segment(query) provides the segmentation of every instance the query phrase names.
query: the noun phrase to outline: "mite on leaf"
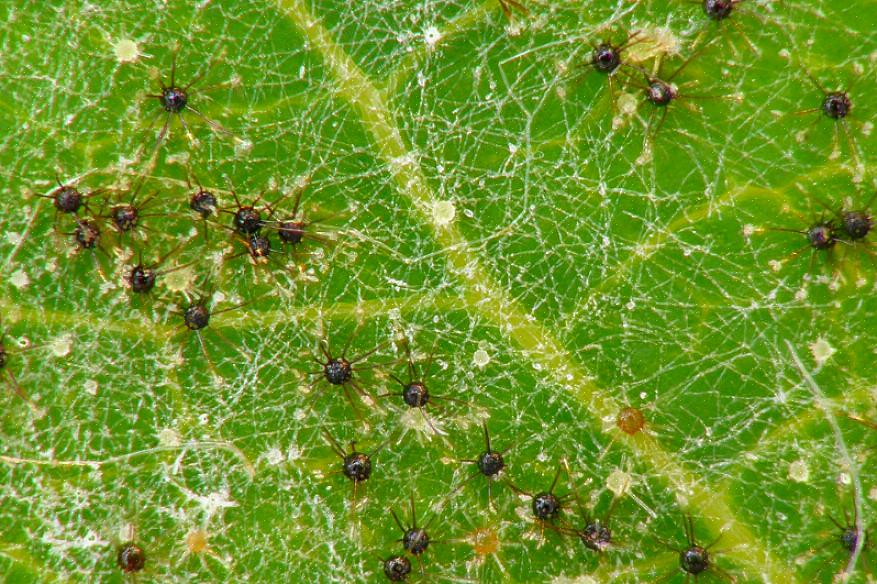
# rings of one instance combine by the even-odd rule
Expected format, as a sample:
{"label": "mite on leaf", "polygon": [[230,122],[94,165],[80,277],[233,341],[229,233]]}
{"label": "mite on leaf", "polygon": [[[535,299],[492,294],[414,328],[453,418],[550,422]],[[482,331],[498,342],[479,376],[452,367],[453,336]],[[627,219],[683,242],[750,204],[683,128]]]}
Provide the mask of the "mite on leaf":
{"label": "mite on leaf", "polygon": [[559,465],[550,487],[546,490],[540,491],[534,494],[526,491],[510,483],[509,485],[514,491],[531,499],[531,511],[534,519],[540,527],[540,538],[544,538],[544,530],[546,525],[553,526],[555,521],[561,514],[565,508],[569,498],[569,494],[559,496],[554,492],[563,469]]}
{"label": "mite on leaf", "polygon": [[421,556],[425,553],[431,543],[439,543],[431,540],[427,530],[438,515],[434,515],[425,525],[418,526],[413,495],[410,495],[410,502],[411,524],[407,526],[403,525],[395,511],[391,509],[390,512],[396,524],[404,535],[397,541],[401,543],[405,551],[417,558],[420,565],[421,574],[425,573]]}
{"label": "mite on leaf", "polygon": [[102,217],[108,220],[113,229],[122,237],[126,234],[135,232],[137,228],[146,229],[139,223],[142,218],[160,216],[162,213],[143,213],[144,209],[153,201],[157,191],[152,193],[143,200],[137,200],[145,181],[145,177],[141,177],[131,192],[127,200],[119,201],[112,203],[107,214]]}
{"label": "mite on leaf", "polygon": [[616,91],[614,85],[614,76],[624,67],[630,67],[623,59],[624,52],[631,47],[641,41],[641,34],[638,30],[629,34],[623,43],[617,45],[608,39],[591,46],[591,54],[585,65],[589,68],[580,78],[584,78],[589,72],[593,71],[606,76],[609,88],[610,102],[613,109],[615,108],[615,99]]}
{"label": "mite on leaf", "polygon": [[356,334],[356,330],[348,339],[340,354],[335,355],[330,348],[328,340],[324,338],[319,340],[319,350],[325,360],[314,357],[314,361],[321,366],[321,370],[309,373],[316,378],[308,385],[311,390],[322,382],[326,382],[310,399],[314,402],[326,389],[340,386],[355,415],[364,424],[365,420],[356,405],[350,390],[352,389],[370,404],[372,398],[359,384],[357,372],[368,370],[386,365],[384,364],[363,365],[362,362],[382,348],[383,343],[356,357],[348,358],[347,353]]}
{"label": "mite on leaf", "polygon": [[815,251],[811,256],[810,268],[811,272],[817,253],[829,253],[838,243],[839,228],[835,222],[824,218],[820,218],[812,223],[805,229],[799,229],[776,227],[769,228],[770,230],[777,231],[795,233],[802,235],[807,240],[804,245],[793,251],[784,258],[781,263],[796,259],[803,252],[808,249]]}
{"label": "mite on leaf", "polygon": [[[196,336],[203,356],[214,375],[219,376],[215,364],[209,354],[202,332],[207,328],[214,317],[246,306],[249,302],[244,302],[215,311],[212,299],[213,294],[197,296],[195,300],[187,300],[182,312],[175,313],[184,321],[181,325],[184,332],[188,332]],[[212,333],[234,351],[236,355],[249,362],[249,357],[242,352],[240,348],[233,343],[219,331],[214,328]]]}
{"label": "mite on leaf", "polygon": [[[737,8],[747,0],[695,0],[689,3],[700,5],[704,15],[708,20],[716,26],[720,35],[726,36],[725,26],[731,26],[734,30],[736,36],[742,39],[752,53],[756,54],[760,52],[751,41],[738,23],[736,15],[740,13]],[[757,13],[747,10],[747,12],[760,20],[762,24],[765,24],[765,19]],[[727,44],[730,46],[732,51],[736,54],[737,50],[734,44],[730,40],[726,39]]]}
{"label": "mite on leaf", "polygon": [[[153,154],[157,151],[163,141],[168,134],[172,117],[176,115],[191,142],[195,140],[183,115],[184,112],[189,112],[202,120],[214,131],[234,137],[232,133],[216,122],[210,119],[198,109],[192,106],[191,101],[193,96],[192,89],[208,72],[215,63],[216,59],[212,60],[206,68],[185,85],[178,85],[176,77],[178,46],[174,51],[168,85],[160,77],[158,81],[161,92],[154,94],[147,94],[148,98],[157,100],[161,108],[155,115],[148,127],[147,131],[151,130],[157,121],[163,116],[164,122],[153,148]],[[197,93],[204,94],[217,88],[228,87],[227,83],[221,83],[209,87],[200,89]]]}
{"label": "mite on leaf", "polygon": [[146,562],[146,555],[142,547],[133,541],[129,541],[119,546],[116,556],[116,561],[119,568],[126,574],[135,574],[140,572],[145,568]]}
{"label": "mite on leaf", "polygon": [[195,214],[202,224],[202,228],[204,236],[205,242],[209,242],[208,220],[218,212],[218,200],[216,196],[212,191],[205,189],[194,175],[193,176],[197,188],[193,187],[191,180],[187,177],[187,184],[190,191],[193,191],[188,200],[188,209]]}
{"label": "mite on leaf", "polygon": [[681,572],[684,576],[686,584],[693,579],[696,583],[701,576],[713,575],[732,584],[736,583],[736,579],[723,569],[715,564],[712,549],[718,542],[721,536],[705,547],[697,541],[692,518],[688,514],[684,519],[684,525],[686,542],[684,547],[680,548],[668,543],[661,541],[662,545],[679,555],[679,571],[673,571],[658,580],[658,584],[662,584]]}
{"label": "mite on leaf", "polygon": [[292,209],[283,219],[278,219],[274,210],[270,207],[267,212],[272,218],[268,221],[263,222],[266,228],[276,231],[281,243],[284,248],[291,248],[293,252],[307,241],[313,242],[322,245],[328,245],[332,240],[331,236],[318,228],[327,218],[308,219],[302,211],[301,205],[303,194],[307,190],[310,180],[294,189],[295,196]]}
{"label": "mite on leaf", "polygon": [[353,489],[351,507],[351,514],[355,517],[359,483],[365,483],[371,476],[373,469],[373,459],[387,443],[385,442],[378,446],[370,453],[357,451],[355,441],[350,441],[350,452],[346,451],[340,444],[328,431],[324,430],[323,434],[333,451],[341,460],[341,469],[330,474],[342,474],[353,483]]}
{"label": "mite on leaf", "polygon": [[[602,518],[597,518],[582,505],[578,492],[574,492],[574,497],[581,521],[581,527],[573,527],[566,525],[558,527],[551,527],[561,533],[577,537],[588,550],[602,554],[615,544],[610,524],[612,514],[619,499],[614,497],[608,510]],[[572,476],[565,460],[567,475]]]}
{"label": "mite on leaf", "polygon": [[[663,126],[669,110],[675,103],[690,100],[729,99],[735,99],[727,96],[698,95],[683,91],[673,82],[685,69],[712,41],[708,41],[692,51],[690,55],[668,76],[661,76],[660,71],[663,61],[659,62],[657,71],[651,74],[644,71],[645,85],[638,85],[644,92],[646,100],[654,107],[650,115],[645,138],[647,148]],[[655,118],[660,110],[660,117],[655,125]]]}
{"label": "mite on leaf", "polygon": [[69,183],[63,183],[57,174],[56,179],[57,187],[49,193],[45,194],[33,193],[37,197],[51,200],[55,211],[54,227],[57,232],[59,215],[72,215],[76,216],[82,209],[90,213],[89,204],[90,199],[102,193],[103,189],[99,189],[86,193],[82,192],[77,187],[79,180]]}
{"label": "mite on leaf", "polygon": [[449,498],[456,494],[470,482],[480,476],[485,477],[487,481],[488,493],[488,508],[493,509],[492,486],[492,482],[498,479],[501,472],[503,472],[507,464],[505,460],[504,455],[508,453],[511,448],[507,448],[501,452],[492,448],[490,437],[486,423],[482,421],[482,426],[485,448],[476,459],[464,459],[459,462],[461,462],[475,465],[478,472],[466,479],[447,496]]}
{"label": "mite on leaf", "polygon": [[834,159],[840,156],[841,132],[849,148],[849,154],[855,167],[859,166],[858,148],[849,126],[849,118],[853,110],[853,102],[850,96],[853,88],[829,90],[813,76],[810,72],[805,70],[805,74],[814,86],[822,95],[822,102],[817,106],[791,112],[795,115],[823,114],[815,118],[805,132],[807,132],[823,118],[829,119],[834,125],[834,134],[832,140],[832,150],[828,158]]}
{"label": "mite on leaf", "polygon": [[138,262],[128,268],[124,275],[124,282],[129,291],[137,295],[146,295],[152,292],[159,277],[185,268],[193,264],[193,261],[170,268],[159,269],[169,258],[177,253],[181,248],[183,244],[180,244],[160,258],[153,262],[148,264],[144,263],[142,250],[138,251]]}
{"label": "mite on leaf", "polygon": [[379,394],[379,398],[395,396],[399,396],[408,408],[418,410],[424,421],[435,434],[446,434],[436,427],[425,410],[435,400],[458,401],[451,398],[435,395],[430,391],[427,381],[430,375],[437,340],[430,352],[423,370],[419,373],[413,359],[410,344],[406,342],[407,364],[407,376],[404,380],[390,373],[390,377],[401,386],[401,392]]}
{"label": "mite on leaf", "polygon": [[406,581],[411,572],[412,567],[410,561],[407,557],[398,555],[391,556],[381,560],[383,573],[387,580],[394,582],[402,582]]}
{"label": "mite on leaf", "polygon": [[[869,533],[860,531],[860,523],[858,519],[858,514],[854,512],[852,520],[845,509],[843,523],[829,515],[829,519],[836,529],[831,534],[830,538],[816,549],[821,550],[829,547],[834,553],[842,552],[845,558],[844,566],[834,577],[832,581],[845,581],[851,575],[854,568],[850,562],[856,553],[858,547],[862,547],[859,551],[858,562],[862,567],[863,572],[867,574],[871,573],[868,551],[873,547]],[[825,565],[831,560],[824,561]]]}
{"label": "mite on leaf", "polygon": [[95,252],[99,252],[109,259],[109,255],[101,244],[103,235],[103,232],[99,222],[93,218],[81,218],[74,216],[76,226],[72,232],[66,232],[65,235],[71,236],[75,247],[76,253],[90,253],[98,273],[102,280],[106,281],[106,276],[103,267]]}

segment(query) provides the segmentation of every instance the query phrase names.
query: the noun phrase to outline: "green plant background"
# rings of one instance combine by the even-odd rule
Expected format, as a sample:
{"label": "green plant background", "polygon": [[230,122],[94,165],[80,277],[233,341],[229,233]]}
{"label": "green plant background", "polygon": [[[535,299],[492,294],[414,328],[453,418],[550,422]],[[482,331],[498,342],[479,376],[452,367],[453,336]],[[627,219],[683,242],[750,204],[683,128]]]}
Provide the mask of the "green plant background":
{"label": "green plant background", "polygon": [[[846,412],[875,420],[875,261],[869,244],[839,244],[829,254],[802,250],[803,235],[768,228],[801,229],[838,209],[864,206],[873,192],[877,12],[870,0],[742,2],[730,20],[716,26],[691,2],[527,2],[531,14],[505,18],[497,2],[409,0],[233,2],[11,2],[0,5],[0,160],[4,178],[0,206],[0,306],[8,349],[30,341],[34,348],[11,352],[8,367],[34,404],[3,392],[0,432],[0,579],[10,582],[124,581],[114,551],[133,532],[149,559],[137,581],[381,581],[380,559],[401,549],[389,508],[402,512],[411,493],[433,538],[423,569],[432,581],[685,581],[672,548],[684,546],[683,516],[691,515],[699,543],[715,541],[714,563],[741,582],[829,582],[849,561],[831,521],[860,508],[864,528],[873,522],[877,493],[877,433],[846,418]],[[211,227],[209,244],[185,208],[192,175],[230,207],[229,183],[247,200],[264,191],[272,201],[309,178],[303,206],[335,243],[310,244],[266,267],[227,257],[243,250],[221,227]],[[610,513],[617,545],[601,557],[529,519],[529,501],[499,481],[492,486],[497,511],[487,511],[487,486],[480,478],[455,491],[476,469],[462,462],[483,450],[480,422],[487,419],[495,447],[508,449],[506,478],[528,493],[547,488],[562,458],[569,463],[556,492],[576,492],[598,517],[608,513],[618,481],[628,479]],[[380,347],[367,363],[393,363],[357,374],[371,396],[399,389],[389,374],[404,375],[405,338],[422,367],[435,344],[430,389],[457,400],[429,413],[443,434],[434,435],[416,412],[404,412],[399,399],[379,398],[359,422],[339,391],[308,392],[319,338],[338,350],[352,334],[352,356]],[[102,252],[73,254],[69,217],[55,219],[50,201],[35,196],[82,175],[80,189],[128,189],[143,172],[152,202],[139,239],[105,233]],[[679,99],[650,145],[644,139],[652,110],[634,81],[586,73],[591,44],[635,32],[679,41],[678,56],[645,41],[630,49],[628,57],[667,76],[697,47],[705,47],[676,78],[681,94],[729,99]],[[176,47],[179,82],[206,73],[191,92],[191,104],[235,135],[216,133],[189,111],[190,140],[176,119],[153,164],[147,156],[159,127],[147,128],[161,106],[149,95],[168,74]],[[154,259],[183,244],[167,265],[194,264],[163,279],[152,298],[138,302],[120,283],[131,253]],[[352,519],[350,489],[323,432],[378,454]],[[243,308],[216,315],[203,336],[216,376],[177,313],[189,298],[213,292],[217,309],[249,301]],[[858,156],[830,119],[790,113],[820,105],[822,95],[805,71],[831,89],[853,86],[848,129]],[[646,412],[647,431],[630,438],[613,425],[618,409],[628,404]],[[865,548],[848,579],[874,582],[874,551]],[[126,38],[140,47],[136,60],[120,60],[115,49]],[[198,529],[208,537],[208,550],[187,550],[186,536]],[[475,533],[499,541],[493,552],[472,544]],[[445,201],[456,210],[449,224],[435,218]],[[571,504],[565,520],[580,523]]]}

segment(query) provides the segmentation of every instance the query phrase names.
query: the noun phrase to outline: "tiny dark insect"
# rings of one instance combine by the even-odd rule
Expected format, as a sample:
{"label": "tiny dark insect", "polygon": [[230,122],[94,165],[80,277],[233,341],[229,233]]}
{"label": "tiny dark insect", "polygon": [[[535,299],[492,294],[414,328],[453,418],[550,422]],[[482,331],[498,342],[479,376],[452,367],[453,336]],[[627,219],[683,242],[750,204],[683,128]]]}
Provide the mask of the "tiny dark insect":
{"label": "tiny dark insect", "polygon": [[385,344],[383,343],[356,357],[348,359],[347,352],[356,334],[355,331],[350,337],[339,355],[333,354],[326,339],[321,339],[319,343],[319,350],[325,360],[314,357],[315,361],[321,366],[319,371],[309,373],[316,377],[308,387],[312,388],[324,380],[327,385],[319,389],[311,399],[315,400],[324,390],[330,387],[340,387],[356,416],[364,423],[364,419],[355,404],[350,389],[352,389],[364,399],[370,401],[371,397],[361,386],[356,378],[356,371],[372,369],[382,366],[384,364],[359,365],[366,359],[380,349]]}
{"label": "tiny dark insect", "polygon": [[680,571],[684,574],[687,582],[693,575],[695,582],[698,581],[699,576],[707,572],[723,580],[733,583],[736,579],[720,567],[716,565],[711,550],[719,540],[719,537],[707,546],[700,545],[696,538],[693,521],[690,515],[685,517],[684,525],[686,542],[684,547],[679,548],[664,542],[661,543],[677,554],[678,558]]}
{"label": "tiny dark insect", "polygon": [[412,567],[410,561],[406,556],[392,556],[382,561],[384,575],[390,582],[404,582],[410,574]]}
{"label": "tiny dark insect", "polygon": [[[436,516],[435,515],[423,526],[418,526],[416,517],[416,513],[413,495],[410,495],[411,524],[406,526],[401,522],[395,511],[391,509],[391,514],[395,522],[404,535],[397,541],[402,543],[403,549],[420,560],[420,557],[425,553],[431,542],[431,540],[427,530]],[[420,564],[421,572],[423,574],[423,564],[421,560]]]}
{"label": "tiny dark insect", "polygon": [[208,326],[210,317],[210,311],[204,304],[194,304],[187,307],[184,311],[183,315],[185,324],[187,328],[194,331],[198,331]]}
{"label": "tiny dark insect", "polygon": [[410,344],[406,342],[405,345],[407,357],[407,377],[403,379],[392,374],[389,375],[401,388],[401,392],[394,392],[382,394],[377,397],[400,396],[408,408],[418,409],[425,422],[436,435],[444,433],[438,429],[424,410],[430,405],[435,405],[433,400],[458,401],[449,398],[432,394],[427,385],[431,370],[437,342],[436,340],[428,356],[426,364],[420,373],[413,360]]}
{"label": "tiny dark insect", "polygon": [[[734,30],[735,34],[735,38],[741,38],[746,44],[751,52],[757,54],[758,51],[741,27],[736,23],[737,18],[731,18],[735,13],[738,6],[742,4],[745,0],[702,0],[700,3],[704,14],[707,18],[707,20],[717,25],[719,34],[726,35],[725,26],[731,26]],[[764,24],[765,20],[761,15],[756,12],[748,11]],[[727,42],[733,52],[737,54],[737,49],[728,37]]]}
{"label": "tiny dark insect", "polygon": [[[791,252],[783,261],[784,262],[795,259],[804,251],[808,249],[814,250],[820,252],[830,252],[840,240],[838,237],[840,229],[834,221],[821,218],[812,223],[805,229],[798,229],[771,227],[769,230],[796,233],[802,235],[806,240],[806,244]],[[811,269],[815,257],[815,253],[811,258]]]}
{"label": "tiny dark insect", "polygon": [[[210,62],[206,68],[195,76],[187,85],[177,85],[176,71],[178,48],[173,53],[169,83],[165,84],[163,79],[159,79],[160,92],[156,94],[146,94],[148,98],[157,100],[161,107],[148,126],[149,131],[163,115],[165,121],[158,135],[150,157],[156,152],[168,133],[172,116],[176,116],[190,140],[195,141],[184,118],[183,113],[189,112],[202,120],[214,131],[234,137],[232,133],[191,105],[191,88],[199,82],[215,63],[216,59]],[[198,90],[203,94],[213,90],[228,86],[228,84],[222,83]]]}
{"label": "tiny dark insect", "polygon": [[155,193],[153,193],[143,200],[139,201],[137,200],[140,193],[145,182],[145,177],[141,177],[130,193],[130,196],[124,201],[113,204],[110,208],[108,216],[113,227],[120,234],[125,234],[134,231],[138,226],[142,218],[159,215],[156,213],[148,214],[143,212],[146,207],[154,200]]}
{"label": "tiny dark insect", "polygon": [[737,4],[739,4],[744,0],[703,0],[702,7],[706,16],[712,20],[719,21],[726,19],[730,16]]}
{"label": "tiny dark insect", "polygon": [[[209,237],[208,220],[217,213],[219,204],[217,196],[211,191],[202,186],[199,180],[195,177],[193,173],[189,173],[191,177],[187,176],[187,184],[191,194],[188,199],[187,204],[187,208],[195,214],[196,218],[200,221],[205,241],[209,243]],[[193,186],[192,182],[193,178],[197,186]]]}
{"label": "tiny dark insect", "polygon": [[862,539],[858,519],[858,514],[854,512],[852,519],[845,510],[843,523],[830,516],[829,519],[837,529],[835,533],[835,540],[848,555],[854,554],[861,538],[864,542],[863,546],[863,551],[868,551],[871,547],[871,540],[866,531]]}
{"label": "tiny dark insect", "polygon": [[128,542],[119,547],[117,554],[117,563],[124,573],[131,574],[139,572],[144,569],[146,561],[146,556],[144,550],[133,542]]}
{"label": "tiny dark insect", "polygon": [[370,453],[365,453],[357,450],[355,441],[350,441],[350,451],[346,451],[330,433],[324,430],[323,434],[333,451],[341,461],[341,469],[331,474],[339,472],[353,483],[353,491],[351,507],[351,512],[355,515],[357,504],[357,496],[359,484],[365,482],[371,477],[373,469],[373,458],[384,446],[386,442],[380,445]]}
{"label": "tiny dark insect", "polygon": [[141,295],[150,293],[153,289],[159,276],[162,276],[190,266],[192,262],[179,265],[172,268],[160,270],[158,269],[164,262],[181,249],[182,243],[172,250],[151,264],[145,264],[143,260],[143,254],[141,250],[138,254],[138,262],[132,266],[125,277],[125,282],[130,290],[135,293]]}
{"label": "tiny dark insect", "polygon": [[533,494],[523,490],[514,485],[510,484],[511,488],[520,494],[531,498],[531,510],[534,518],[540,526],[540,536],[544,537],[544,529],[546,525],[551,525],[564,509],[569,495],[558,496],[553,492],[561,475],[562,467],[559,465],[549,489]]}
{"label": "tiny dark insect", "polygon": [[[836,158],[840,153],[841,132],[848,146],[850,156],[855,166],[859,166],[858,147],[848,125],[853,121],[850,117],[853,109],[853,102],[851,97],[852,87],[836,90],[829,90],[809,72],[805,70],[805,74],[817,90],[822,93],[822,100],[820,105],[792,112],[792,115],[806,115],[816,113],[821,113],[823,118],[827,118],[834,123],[834,134],[832,140],[832,151],[828,158]],[[821,119],[818,115],[805,131],[807,131]]]}
{"label": "tiny dark insect", "polygon": [[[211,371],[218,376],[218,372],[214,363],[209,354],[204,338],[204,330],[207,329],[213,318],[218,315],[244,307],[251,302],[243,302],[217,311],[209,300],[212,294],[198,296],[194,301],[188,301],[182,311],[176,313],[182,320],[182,329],[192,333],[197,337],[202,353],[206,360]],[[212,333],[244,360],[249,362],[249,357],[240,351],[239,347],[226,338],[219,330],[211,327]]]}
{"label": "tiny dark insect", "polygon": [[877,197],[877,191],[874,193],[861,208],[855,209],[840,209],[837,213],[841,229],[846,237],[850,242],[855,242],[864,240],[871,232],[874,226],[874,219],[870,209],[871,205]]}
{"label": "tiny dark insect", "polygon": [[77,225],[73,233],[74,239],[79,248],[91,250],[96,248],[101,238],[101,232],[97,223],[92,220],[85,219],[81,220],[77,220]]}
{"label": "tiny dark insect", "polygon": [[264,201],[265,189],[251,203],[243,204],[232,186],[228,186],[235,203],[234,207],[228,208],[220,208],[219,211],[232,215],[232,223],[231,228],[233,232],[244,237],[258,234],[267,222],[267,217],[273,215],[276,208],[288,195],[283,195],[271,205]]}
{"label": "tiny dark insect", "polygon": [[[645,74],[645,83],[638,86],[643,90],[646,100],[656,108],[650,116],[646,133],[646,148],[650,139],[654,138],[663,126],[671,105],[676,102],[686,100],[737,99],[723,96],[699,95],[681,91],[673,82],[697,56],[711,44],[712,40],[703,43],[692,51],[688,57],[668,76],[662,77],[659,70],[654,74]],[[661,112],[657,125],[654,121],[657,110]]]}
{"label": "tiny dark insect", "polygon": [[34,193],[37,197],[51,200],[55,211],[55,220],[54,225],[57,232],[57,226],[59,215],[76,215],[82,210],[89,211],[88,205],[89,199],[103,192],[102,189],[97,189],[86,194],[77,188],[77,184],[82,177],[71,182],[67,183],[62,182],[60,176],[56,175],[56,179],[57,187],[47,194]]}
{"label": "tiny dark insect", "polygon": [[273,210],[269,210],[272,220],[264,222],[267,227],[276,231],[282,245],[295,251],[297,247],[307,241],[314,242],[321,245],[328,245],[331,241],[331,237],[320,226],[329,218],[325,217],[314,219],[307,219],[303,213],[301,204],[304,193],[310,185],[310,176],[303,183],[291,191],[294,195],[292,210],[279,220]]}
{"label": "tiny dark insect", "polygon": [[618,71],[627,65],[623,57],[626,50],[641,41],[640,32],[636,31],[629,34],[623,43],[617,45],[608,39],[596,44],[591,44],[591,52],[586,65],[591,70],[606,76],[608,82],[611,107],[615,109],[615,93],[614,78]]}
{"label": "tiny dark insect", "polygon": [[456,488],[451,492],[450,497],[457,493],[467,484],[481,475],[487,479],[488,495],[488,507],[493,509],[492,486],[492,482],[497,479],[500,474],[506,467],[506,462],[504,456],[512,448],[508,448],[503,451],[499,451],[492,449],[489,433],[485,422],[482,422],[482,426],[485,448],[476,459],[464,459],[459,462],[474,464],[479,471],[466,479]]}

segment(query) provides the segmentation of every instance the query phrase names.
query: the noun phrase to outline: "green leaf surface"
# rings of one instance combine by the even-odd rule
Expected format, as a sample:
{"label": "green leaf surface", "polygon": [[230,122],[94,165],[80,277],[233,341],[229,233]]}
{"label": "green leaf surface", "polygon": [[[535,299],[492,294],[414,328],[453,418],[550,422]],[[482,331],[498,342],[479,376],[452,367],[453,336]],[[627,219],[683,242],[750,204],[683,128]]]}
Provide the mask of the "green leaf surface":
{"label": "green leaf surface", "polygon": [[[877,68],[877,12],[870,0],[741,1],[725,21],[708,20],[699,2],[551,2],[528,0],[507,18],[499,3],[420,0],[88,3],[11,0],[0,6],[0,157],[4,178],[0,200],[0,310],[6,361],[0,433],[0,580],[11,582],[159,582],[384,581],[381,560],[403,552],[392,509],[408,527],[410,497],[433,542],[413,564],[413,581],[688,582],[679,551],[709,544],[709,567],[694,580],[746,582],[875,582],[876,553],[867,538],[877,506],[875,235],[854,241],[842,231],[843,212],[873,207]],[[274,246],[268,262],[252,262],[244,238],[230,229],[234,212],[259,198],[279,221],[297,211],[309,221],[302,244],[281,248],[276,222],[261,227]],[[325,435],[373,456],[371,477],[354,488]],[[603,554],[588,550],[571,530],[584,528],[586,516],[608,519],[614,541]],[[543,525],[531,518],[531,499],[556,477],[561,516]],[[485,449],[482,421],[507,466],[491,487],[472,462]],[[624,66],[609,78],[589,66],[593,48],[603,41],[623,46]],[[125,279],[139,259],[164,271],[149,296],[133,293]],[[353,360],[353,386],[331,386],[322,375],[325,352]],[[92,194],[76,219],[52,206],[59,182]],[[679,95],[664,111],[644,97],[647,75],[672,80]],[[111,208],[127,201],[146,202],[133,233],[114,232]],[[164,110],[155,93],[169,85],[174,61],[174,83],[189,93],[182,119]],[[402,385],[425,374],[433,400],[424,411],[403,404]],[[147,554],[144,570],[127,576],[116,563],[119,547],[132,539]],[[204,223],[187,206],[199,185],[218,196],[220,212]],[[843,120],[822,115],[824,92],[847,92],[852,108]],[[213,311],[207,328],[186,329],[182,312],[199,301]],[[77,249],[74,232],[88,219],[102,231],[96,249]],[[645,427],[629,436],[615,421],[625,406],[644,413]],[[809,247],[807,229],[820,222],[831,225],[831,249]],[[851,552],[841,540],[844,525],[860,534]]]}

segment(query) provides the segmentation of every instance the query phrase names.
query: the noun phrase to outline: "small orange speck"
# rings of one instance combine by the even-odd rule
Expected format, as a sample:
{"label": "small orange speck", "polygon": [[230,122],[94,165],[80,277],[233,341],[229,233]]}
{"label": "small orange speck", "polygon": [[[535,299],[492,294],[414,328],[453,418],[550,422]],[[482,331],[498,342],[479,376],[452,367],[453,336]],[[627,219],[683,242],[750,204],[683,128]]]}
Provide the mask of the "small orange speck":
{"label": "small orange speck", "polygon": [[645,424],[645,418],[641,410],[630,407],[625,407],[619,411],[616,422],[618,427],[624,432],[632,436],[642,430]]}
{"label": "small orange speck", "polygon": [[478,528],[468,534],[467,539],[477,556],[483,556],[496,553],[501,545],[497,533],[489,528]]}
{"label": "small orange speck", "polygon": [[200,529],[195,529],[186,534],[186,545],[189,552],[195,554],[203,553],[208,550],[208,536],[206,532]]}

